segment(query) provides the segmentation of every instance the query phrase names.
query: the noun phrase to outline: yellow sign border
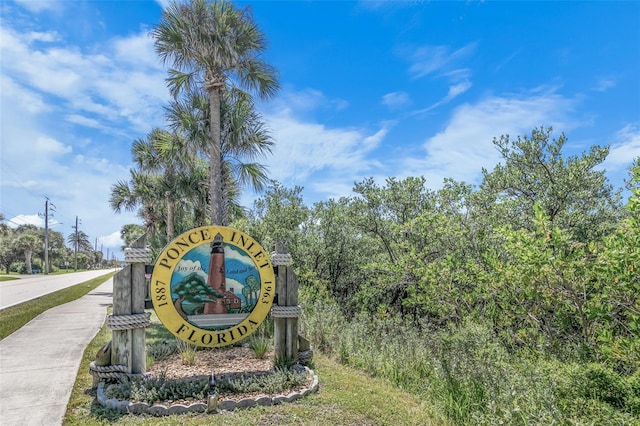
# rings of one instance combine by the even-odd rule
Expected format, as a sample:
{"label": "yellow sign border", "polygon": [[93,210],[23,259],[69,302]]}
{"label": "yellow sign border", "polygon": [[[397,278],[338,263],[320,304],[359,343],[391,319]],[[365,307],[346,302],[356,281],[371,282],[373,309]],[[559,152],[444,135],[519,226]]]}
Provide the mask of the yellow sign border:
{"label": "yellow sign border", "polygon": [[[165,247],[158,257],[151,277],[150,288],[150,295],[156,314],[165,327],[176,337],[191,344],[202,347],[221,347],[233,344],[249,336],[264,320],[270,311],[275,295],[276,284],[274,270],[269,255],[254,239],[243,232],[233,228],[221,226],[204,226],[192,229],[180,235]],[[185,254],[193,248],[212,242],[218,232],[222,235],[225,244],[230,244],[240,248],[251,257],[259,273],[261,287],[258,302],[247,318],[237,324],[226,329],[213,331],[197,327],[186,320],[179,314],[172,302],[170,285],[172,276],[177,265]]]}

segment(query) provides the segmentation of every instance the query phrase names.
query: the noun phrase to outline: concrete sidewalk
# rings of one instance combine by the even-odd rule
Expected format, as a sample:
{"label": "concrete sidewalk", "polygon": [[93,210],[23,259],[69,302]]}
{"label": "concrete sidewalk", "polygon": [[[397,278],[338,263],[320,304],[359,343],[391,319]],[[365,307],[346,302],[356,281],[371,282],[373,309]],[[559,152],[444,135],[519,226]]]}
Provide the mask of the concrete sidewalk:
{"label": "concrete sidewalk", "polygon": [[37,317],[20,329],[0,341],[0,423],[4,426],[44,426],[61,425],[84,351],[104,322],[108,306],[112,304],[113,279],[111,278],[91,292],[79,299],[50,309]]}

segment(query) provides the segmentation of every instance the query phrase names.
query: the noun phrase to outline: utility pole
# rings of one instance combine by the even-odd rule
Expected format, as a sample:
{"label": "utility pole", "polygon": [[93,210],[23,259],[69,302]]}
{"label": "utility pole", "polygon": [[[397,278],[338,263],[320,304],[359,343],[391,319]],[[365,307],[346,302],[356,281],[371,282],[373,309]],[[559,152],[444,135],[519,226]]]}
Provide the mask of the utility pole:
{"label": "utility pole", "polygon": [[79,241],[78,230],[78,225],[79,221],[78,216],[76,216],[74,230],[75,230],[74,243],[74,270],[78,271],[77,270],[77,258]]}
{"label": "utility pole", "polygon": [[47,274],[49,273],[49,261],[48,257],[49,253],[48,240],[48,224],[50,215],[49,210],[55,211],[55,206],[49,200],[46,196],[45,199],[45,209],[44,218],[45,222],[44,243],[44,273]]}

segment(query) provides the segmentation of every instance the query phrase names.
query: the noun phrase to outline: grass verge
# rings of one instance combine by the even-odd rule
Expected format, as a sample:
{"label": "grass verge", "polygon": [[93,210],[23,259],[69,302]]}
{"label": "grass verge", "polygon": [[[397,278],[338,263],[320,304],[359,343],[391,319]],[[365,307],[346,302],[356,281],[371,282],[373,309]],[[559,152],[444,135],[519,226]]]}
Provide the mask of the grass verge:
{"label": "grass verge", "polygon": [[43,312],[54,307],[77,299],[83,296],[97,287],[113,276],[114,272],[111,272],[88,281],[72,286],[8,308],[4,309],[0,311],[0,339],[4,338],[23,326],[28,322]]}
{"label": "grass verge", "polygon": [[17,280],[21,278],[13,276],[8,276],[4,275],[2,276],[0,276],[0,281],[4,281]]}
{"label": "grass verge", "polygon": [[384,380],[372,378],[366,374],[339,364],[325,356],[318,355],[314,356],[314,369],[320,380],[320,391],[294,403],[268,407],[260,407],[217,414],[195,414],[161,417],[126,415],[104,408],[96,402],[89,367],[97,351],[112,337],[104,326],[85,351],[64,419],[63,425],[168,425],[232,425],[236,426],[255,425],[308,425],[313,426],[338,425],[392,425],[396,426],[431,425],[447,425],[445,421],[439,420],[426,404],[417,397],[392,386]]}

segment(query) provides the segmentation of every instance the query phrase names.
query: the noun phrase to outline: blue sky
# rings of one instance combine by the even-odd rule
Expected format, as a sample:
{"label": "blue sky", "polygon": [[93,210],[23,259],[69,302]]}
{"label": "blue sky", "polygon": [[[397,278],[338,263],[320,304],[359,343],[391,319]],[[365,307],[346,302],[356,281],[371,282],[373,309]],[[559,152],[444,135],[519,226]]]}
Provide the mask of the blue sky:
{"label": "blue sky", "polygon": [[[264,58],[279,70],[282,89],[277,97],[258,106],[276,143],[273,155],[261,161],[269,167],[270,177],[289,187],[300,184],[306,204],[350,194],[354,183],[373,176],[381,185],[387,177],[425,176],[430,187],[439,188],[445,176],[478,185],[483,167],[490,170],[499,160],[491,140],[503,134],[523,135],[540,126],[553,126],[556,136],[563,132],[568,136],[567,154],[579,154],[595,144],[611,146],[611,153],[604,166],[613,186],[621,187],[632,159],[640,155],[640,2],[440,2],[242,1],[238,6],[249,6],[270,44]],[[42,227],[46,196],[56,206],[51,229],[70,235],[77,215],[82,229],[101,248],[121,257],[119,231],[125,223],[141,223],[134,213],[114,214],[107,205],[112,184],[129,178],[131,142],[164,125],[163,108],[167,103],[166,70],[155,55],[149,31],[158,21],[165,1],[4,1],[0,2],[1,211],[12,225],[32,222]],[[257,195],[245,194],[244,202],[248,208]]]}

